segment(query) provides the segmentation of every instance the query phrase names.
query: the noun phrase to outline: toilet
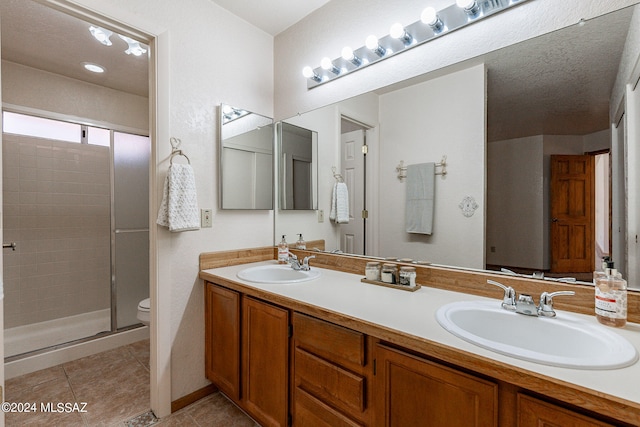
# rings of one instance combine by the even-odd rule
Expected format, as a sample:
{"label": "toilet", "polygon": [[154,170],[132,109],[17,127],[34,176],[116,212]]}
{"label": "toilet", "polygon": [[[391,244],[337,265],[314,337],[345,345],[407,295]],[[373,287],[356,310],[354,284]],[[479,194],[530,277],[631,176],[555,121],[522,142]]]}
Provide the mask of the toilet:
{"label": "toilet", "polygon": [[139,302],[138,306],[137,317],[138,320],[145,325],[149,326],[150,322],[150,298],[146,298]]}

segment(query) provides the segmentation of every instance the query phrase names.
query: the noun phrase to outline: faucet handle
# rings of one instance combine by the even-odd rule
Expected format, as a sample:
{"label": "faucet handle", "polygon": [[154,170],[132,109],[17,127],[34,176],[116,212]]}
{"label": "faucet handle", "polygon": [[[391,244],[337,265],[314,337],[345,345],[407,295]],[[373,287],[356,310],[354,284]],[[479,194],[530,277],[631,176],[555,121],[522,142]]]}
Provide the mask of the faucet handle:
{"label": "faucet handle", "polygon": [[312,259],[316,258],[315,254],[310,256],[308,256],[303,259],[302,268],[307,271],[310,270],[309,260]]}
{"label": "faucet handle", "polygon": [[497,286],[503,289],[504,293],[502,305],[502,308],[512,311],[515,311],[516,307],[516,295],[515,291],[512,287],[504,285],[498,282],[488,279],[486,283]]}
{"label": "faucet handle", "polygon": [[540,301],[538,309],[538,315],[548,317],[555,317],[556,314],[553,308],[553,298],[557,296],[566,295],[575,295],[575,291],[557,291],[551,293],[543,292],[540,297]]}

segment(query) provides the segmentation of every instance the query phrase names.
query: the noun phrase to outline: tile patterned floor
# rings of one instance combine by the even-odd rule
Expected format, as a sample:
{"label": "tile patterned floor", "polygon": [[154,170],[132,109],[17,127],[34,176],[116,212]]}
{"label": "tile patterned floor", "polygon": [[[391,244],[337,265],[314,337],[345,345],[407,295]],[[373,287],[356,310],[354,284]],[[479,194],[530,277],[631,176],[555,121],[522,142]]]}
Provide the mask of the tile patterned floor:
{"label": "tile patterned floor", "polygon": [[[5,385],[5,401],[15,403],[35,403],[36,412],[26,413],[10,412],[5,414],[5,426],[94,426],[99,427],[188,426],[255,427],[255,423],[222,395],[218,393],[209,396],[163,419],[157,420],[149,410],[149,340],[144,340],[136,343],[8,380]],[[58,411],[42,412],[42,405],[50,407]],[[59,403],[68,405],[59,408]]]}

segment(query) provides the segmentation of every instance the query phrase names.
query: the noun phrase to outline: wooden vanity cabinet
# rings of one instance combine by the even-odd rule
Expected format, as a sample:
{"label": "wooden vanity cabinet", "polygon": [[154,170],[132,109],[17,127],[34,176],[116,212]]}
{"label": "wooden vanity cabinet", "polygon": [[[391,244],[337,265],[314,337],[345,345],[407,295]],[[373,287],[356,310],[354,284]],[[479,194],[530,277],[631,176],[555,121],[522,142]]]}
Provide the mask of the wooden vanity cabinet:
{"label": "wooden vanity cabinet", "polygon": [[263,427],[288,426],[288,390],[289,348],[289,314],[288,310],[248,297],[244,297],[242,307],[243,312],[242,339],[242,371],[243,381],[242,398],[245,410]]}
{"label": "wooden vanity cabinet", "polygon": [[382,427],[428,426],[439,427],[460,426],[493,427],[498,425],[498,385],[494,383],[453,369],[382,344],[377,344],[375,350],[376,364],[375,389],[376,425]]}
{"label": "wooden vanity cabinet", "polygon": [[293,426],[301,426],[352,427],[370,425],[370,418],[372,411],[370,402],[372,367],[368,337],[362,333],[322,320],[295,312],[292,316],[293,332],[293,357],[292,406]]}
{"label": "wooden vanity cabinet", "polygon": [[613,427],[612,424],[605,423],[567,409],[532,397],[518,392],[517,401],[517,427]]}
{"label": "wooden vanity cabinet", "polygon": [[247,296],[210,282],[205,283],[205,353],[206,375],[216,386],[264,427],[273,426],[288,426],[289,410],[288,400],[289,338],[289,310]]}
{"label": "wooden vanity cabinet", "polygon": [[206,377],[230,398],[238,402],[240,397],[240,293],[207,282],[205,288],[205,357]]}

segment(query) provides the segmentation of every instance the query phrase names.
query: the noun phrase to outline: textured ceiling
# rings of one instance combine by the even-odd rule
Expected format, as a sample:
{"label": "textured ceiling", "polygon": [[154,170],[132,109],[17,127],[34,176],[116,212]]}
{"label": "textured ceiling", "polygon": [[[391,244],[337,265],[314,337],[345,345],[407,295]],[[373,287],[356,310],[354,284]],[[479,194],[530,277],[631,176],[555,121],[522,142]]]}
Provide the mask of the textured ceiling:
{"label": "textured ceiling", "polygon": [[[148,96],[148,54],[137,57],[125,54],[128,45],[114,34],[111,38],[112,46],[104,46],[92,37],[88,29],[91,24],[65,14],[31,0],[0,0],[2,59],[103,86],[143,96]],[[102,74],[89,73],[82,66],[82,62],[91,62],[104,66],[107,71]]]}
{"label": "textured ceiling", "polygon": [[631,18],[632,8],[626,9],[599,17],[582,25],[575,25],[495,52],[485,58],[488,72],[488,141],[543,134],[568,135],[582,135],[609,128],[609,103]]}
{"label": "textured ceiling", "polygon": [[[488,140],[493,141],[540,134],[569,134],[582,135],[609,128],[609,101],[633,8],[625,9],[591,20],[583,26],[577,25],[518,44],[470,61],[487,63],[488,73]],[[148,95],[148,63],[145,56],[139,57],[123,54],[127,44],[114,35],[110,48],[99,44],[88,32],[89,24],[30,0],[0,0],[2,40],[2,59],[44,70],[107,87],[144,96]],[[280,31],[292,24],[291,19],[300,19],[307,13],[324,4],[326,0],[305,1],[297,0],[254,0],[243,2],[232,0],[212,0],[271,33]],[[98,75],[87,72],[80,66],[83,61],[99,63],[107,68],[106,74]],[[256,13],[258,5],[269,4],[269,12]],[[266,22],[256,22],[256,15],[265,18]],[[291,8],[292,15],[280,13]],[[305,3],[305,8],[299,9],[300,3]]]}

